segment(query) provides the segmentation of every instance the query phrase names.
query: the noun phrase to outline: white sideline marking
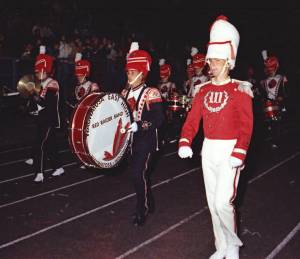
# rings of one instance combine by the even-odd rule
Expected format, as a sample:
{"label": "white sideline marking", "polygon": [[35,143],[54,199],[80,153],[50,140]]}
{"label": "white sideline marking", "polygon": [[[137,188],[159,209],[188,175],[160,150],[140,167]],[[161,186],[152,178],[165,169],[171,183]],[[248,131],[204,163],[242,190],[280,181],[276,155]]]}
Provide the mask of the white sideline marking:
{"label": "white sideline marking", "polygon": [[[29,158],[24,158],[26,159],[21,159],[8,162],[2,163],[1,162],[0,166],[4,166],[18,163],[23,162],[24,162]],[[61,150],[57,152],[59,153],[65,153],[71,151],[68,149],[64,149],[66,150]]]}
{"label": "white sideline marking", "polygon": [[163,236],[167,234],[173,230],[190,221],[191,220],[195,217],[201,214],[207,210],[209,208],[205,207],[204,208],[196,212],[195,212],[182,220],[163,231],[149,239],[135,247],[127,251],[121,255],[115,258],[116,259],[122,259],[134,253],[141,248],[153,242]]}
{"label": "white sideline marking", "polygon": [[289,161],[293,159],[299,155],[300,153],[300,151],[292,155],[287,158],[279,163],[278,163],[272,167],[262,173],[250,180],[247,182],[250,184],[267,174],[271,171],[272,171],[277,168]]}
{"label": "white sideline marking", "polygon": [[176,151],[174,152],[168,153],[163,155],[163,157],[168,157],[178,153],[178,151]]}
{"label": "white sideline marking", "polygon": [[[29,177],[34,175],[34,173],[30,173],[32,174],[29,174],[13,178],[8,179],[1,181],[0,180],[0,184],[15,181],[13,180],[17,180]],[[77,162],[73,162],[68,164],[62,165],[63,168],[71,166],[77,164]],[[45,172],[48,172],[54,170],[52,169],[49,169],[45,170]]]}
{"label": "white sideline marking", "polygon": [[0,164],[0,166],[4,166],[14,164],[21,162],[23,162],[27,160],[27,158],[25,159],[21,159],[8,162],[7,162]]}
{"label": "white sideline marking", "polygon": [[13,178],[8,179],[6,180],[0,181],[0,185],[1,184],[14,181],[17,180],[29,177],[34,175],[34,173],[29,173],[31,174],[28,174],[21,176]]}
{"label": "white sideline marking", "polygon": [[32,148],[30,146],[26,146],[24,147],[23,147],[12,149],[7,150],[3,151],[0,152],[0,154],[10,153],[11,152],[23,150]]}
{"label": "white sideline marking", "polygon": [[[13,245],[22,241],[38,235],[45,232],[65,224],[93,213],[120,202],[132,197],[135,196],[135,192],[125,196],[121,198],[105,204],[101,206],[97,207],[93,209],[80,214],[67,219],[58,223],[45,228],[39,230],[30,234],[23,236],[14,240],[0,245],[0,249]],[[191,173],[201,168],[197,167],[187,171],[181,174],[158,183],[158,184],[151,186],[155,188],[161,185],[171,182],[171,181],[183,176]]]}
{"label": "white sideline marking", "polygon": [[8,203],[7,203],[0,205],[0,209],[3,208],[20,203],[26,201],[39,197],[44,196],[48,194],[62,190],[67,189],[74,186],[91,181],[96,180],[100,178],[104,177],[104,175],[101,175],[97,176],[84,180],[71,184],[45,192],[37,194],[38,195],[29,196],[25,197],[25,198]]}
{"label": "white sideline marking", "polygon": [[[24,162],[29,158],[25,158],[23,159],[22,159],[6,162],[0,164],[0,168],[2,166],[5,166],[15,164],[22,162]],[[168,153],[163,155],[162,157],[165,157],[172,156],[172,155],[177,153],[177,151],[175,152]],[[69,149],[64,149],[66,150],[62,150],[58,151],[58,153],[62,153],[71,152],[71,150]],[[7,151],[2,151],[5,152]],[[1,151],[0,153],[1,155]]]}
{"label": "white sideline marking", "polygon": [[287,244],[297,233],[300,229],[300,221],[295,228],[283,239],[281,243],[277,245],[275,249],[265,258],[267,259],[273,259]]}

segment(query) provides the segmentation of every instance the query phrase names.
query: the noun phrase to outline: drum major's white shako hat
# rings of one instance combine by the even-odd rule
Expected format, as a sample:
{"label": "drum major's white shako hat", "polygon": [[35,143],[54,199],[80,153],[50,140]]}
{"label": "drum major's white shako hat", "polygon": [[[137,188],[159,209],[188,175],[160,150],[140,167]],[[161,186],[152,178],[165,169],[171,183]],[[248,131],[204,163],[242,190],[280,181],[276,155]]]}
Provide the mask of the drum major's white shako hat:
{"label": "drum major's white shako hat", "polygon": [[206,57],[206,62],[209,63],[209,58],[227,59],[230,69],[233,69],[235,65],[238,47],[240,38],[239,33],[236,28],[232,24],[227,21],[228,20],[226,16],[220,15],[213,24],[210,29],[210,40],[208,46]]}

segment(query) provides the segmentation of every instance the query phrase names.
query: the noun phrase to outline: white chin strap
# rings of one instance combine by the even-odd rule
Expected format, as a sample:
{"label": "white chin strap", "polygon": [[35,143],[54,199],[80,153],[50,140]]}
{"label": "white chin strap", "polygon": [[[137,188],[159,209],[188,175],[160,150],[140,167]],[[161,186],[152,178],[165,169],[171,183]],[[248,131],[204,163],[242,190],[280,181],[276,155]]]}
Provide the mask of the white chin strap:
{"label": "white chin strap", "polygon": [[41,71],[39,80],[42,81],[44,78],[44,72],[45,74],[44,69],[41,70],[43,71]]}
{"label": "white chin strap", "polygon": [[225,72],[226,67],[229,67],[229,64],[227,60],[223,67],[220,73],[220,75],[223,75]]}
{"label": "white chin strap", "polygon": [[85,82],[86,76],[86,75],[82,77],[81,78],[79,83],[82,84]]}
{"label": "white chin strap", "polygon": [[141,72],[135,77],[136,78],[131,81],[128,80],[128,84],[130,85],[134,84],[137,80],[142,74],[142,72]]}
{"label": "white chin strap", "polygon": [[198,76],[201,76],[202,74],[203,69],[200,70],[194,73]]}

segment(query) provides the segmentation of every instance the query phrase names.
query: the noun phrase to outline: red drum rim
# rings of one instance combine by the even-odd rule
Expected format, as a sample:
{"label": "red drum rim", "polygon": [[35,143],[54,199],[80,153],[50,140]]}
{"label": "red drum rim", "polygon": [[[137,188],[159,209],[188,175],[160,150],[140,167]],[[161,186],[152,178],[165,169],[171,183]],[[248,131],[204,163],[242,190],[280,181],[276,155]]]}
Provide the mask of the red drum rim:
{"label": "red drum rim", "polygon": [[[112,168],[117,166],[122,161],[130,143],[130,134],[122,127],[129,127],[132,120],[130,109],[125,99],[118,93],[93,93],[87,96],[80,101],[72,113],[71,126],[69,130],[69,143],[73,152],[81,162],[90,167],[103,168]],[[80,121],[75,121],[80,118]],[[78,134],[81,139],[79,140]]]}

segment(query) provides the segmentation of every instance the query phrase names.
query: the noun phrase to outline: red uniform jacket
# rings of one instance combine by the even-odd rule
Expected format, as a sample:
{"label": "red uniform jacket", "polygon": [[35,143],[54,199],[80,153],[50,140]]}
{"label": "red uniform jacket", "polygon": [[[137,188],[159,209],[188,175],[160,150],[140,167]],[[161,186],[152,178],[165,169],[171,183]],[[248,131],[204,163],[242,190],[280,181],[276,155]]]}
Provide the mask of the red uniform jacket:
{"label": "red uniform jacket", "polygon": [[237,139],[237,142],[231,155],[243,160],[244,160],[250,143],[253,125],[252,100],[253,95],[251,89],[251,84],[247,82],[239,81],[232,79],[228,83],[221,85],[215,85],[210,81],[203,84],[193,101],[192,107],[183,126],[179,142],[179,146],[191,146],[193,138],[194,138],[198,131],[200,120],[203,118],[204,136],[209,139],[227,140],[232,139]]}

